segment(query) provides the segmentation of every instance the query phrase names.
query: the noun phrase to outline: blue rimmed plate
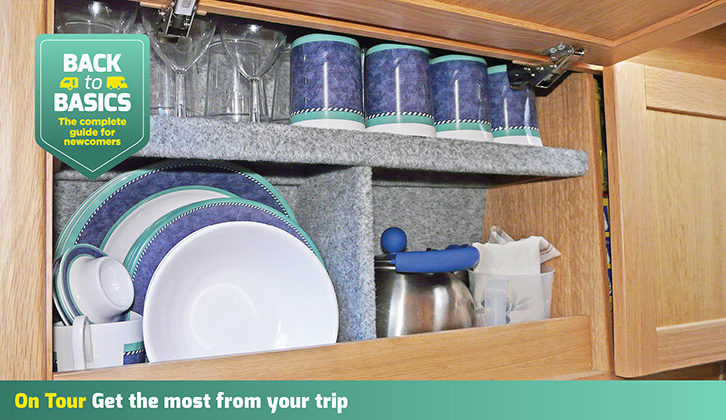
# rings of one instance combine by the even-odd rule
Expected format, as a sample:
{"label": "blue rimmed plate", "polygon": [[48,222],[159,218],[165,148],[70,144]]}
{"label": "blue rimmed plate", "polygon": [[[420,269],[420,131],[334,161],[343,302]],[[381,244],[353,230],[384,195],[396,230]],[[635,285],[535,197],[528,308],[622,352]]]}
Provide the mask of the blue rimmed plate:
{"label": "blue rimmed plate", "polygon": [[227,222],[246,221],[260,223],[276,227],[288,233],[300,241],[323,263],[322,259],[314,243],[297,223],[280,212],[274,209],[254,201],[230,198],[232,199],[216,199],[203,201],[179,208],[167,214],[158,220],[142,234],[129,251],[123,264],[130,274],[134,284],[134,302],[130,310],[143,315],[146,293],[155,271],[163,259],[175,245],[191,234],[205,227]]}
{"label": "blue rimmed plate", "polygon": [[140,235],[158,219],[169,212],[181,207],[201,201],[218,198],[240,198],[233,194],[217,188],[195,185],[171,188],[151,195],[135,205],[120,217],[107,233],[99,248],[119,261],[124,261],[128,252]]}
{"label": "blue rimmed plate", "polygon": [[56,257],[59,257],[73,245],[82,243],[100,247],[111,230],[124,215],[144,200],[163,191],[179,187],[191,186],[208,187],[226,191],[236,196],[258,202],[278,211],[296,223],[295,217],[290,207],[279,192],[266,180],[258,174],[237,165],[225,162],[193,160],[163,162],[143,169],[127,172],[108,182],[82,204],[61,233],[56,248]]}

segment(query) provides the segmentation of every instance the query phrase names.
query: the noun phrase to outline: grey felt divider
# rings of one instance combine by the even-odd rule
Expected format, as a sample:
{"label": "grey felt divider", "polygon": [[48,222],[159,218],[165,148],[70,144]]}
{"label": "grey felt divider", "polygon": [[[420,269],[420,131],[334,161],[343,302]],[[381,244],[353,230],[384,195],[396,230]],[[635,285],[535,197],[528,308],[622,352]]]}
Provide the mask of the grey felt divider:
{"label": "grey felt divider", "polygon": [[371,193],[371,169],[367,167],[352,167],[333,171],[310,177],[301,184],[298,191],[298,202],[294,211],[301,225],[309,234],[319,248],[335,288],[339,307],[339,341],[351,341],[375,338],[375,289],[373,265],[373,245]]}

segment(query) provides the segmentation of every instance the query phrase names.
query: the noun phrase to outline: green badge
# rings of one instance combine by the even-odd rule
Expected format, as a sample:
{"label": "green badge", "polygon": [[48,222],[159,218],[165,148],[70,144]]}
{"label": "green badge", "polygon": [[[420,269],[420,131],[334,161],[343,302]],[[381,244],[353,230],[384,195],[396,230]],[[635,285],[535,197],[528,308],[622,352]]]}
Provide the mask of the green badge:
{"label": "green badge", "polygon": [[139,34],[125,35],[95,35],[41,35],[36,38],[36,107],[35,111],[36,131],[36,141],[38,145],[90,179],[96,178],[145,146],[149,137],[149,41],[147,36]]}

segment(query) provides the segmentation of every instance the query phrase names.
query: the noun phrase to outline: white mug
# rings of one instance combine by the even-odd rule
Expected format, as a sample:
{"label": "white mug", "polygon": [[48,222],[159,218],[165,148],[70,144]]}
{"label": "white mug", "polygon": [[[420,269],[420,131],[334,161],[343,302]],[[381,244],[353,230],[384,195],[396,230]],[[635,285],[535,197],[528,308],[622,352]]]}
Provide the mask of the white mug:
{"label": "white mug", "polygon": [[129,309],[133,302],[134,296],[133,284],[130,275],[122,264],[114,258],[108,256],[97,258],[82,256],[72,262],[69,269],[69,284],[72,297],[79,305],[83,315],[88,316],[93,323],[109,323],[115,320],[117,316]]}
{"label": "white mug", "polygon": [[142,316],[132,312],[128,321],[124,321],[98,324],[91,324],[86,316],[82,315],[75,318],[72,326],[64,326],[61,322],[54,324],[53,335],[53,342],[54,362],[57,372],[126,365],[145,362],[146,358],[143,342],[142,329]]}

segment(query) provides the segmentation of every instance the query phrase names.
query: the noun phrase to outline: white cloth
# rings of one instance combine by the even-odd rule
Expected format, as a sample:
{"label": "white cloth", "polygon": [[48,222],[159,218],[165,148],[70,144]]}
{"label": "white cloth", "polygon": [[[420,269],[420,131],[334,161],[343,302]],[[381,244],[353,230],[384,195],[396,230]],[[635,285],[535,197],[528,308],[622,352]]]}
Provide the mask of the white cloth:
{"label": "white cloth", "polygon": [[[543,237],[535,237],[539,238],[540,254],[541,258],[540,263],[544,263],[549,260],[560,256],[561,254],[556,248]],[[489,236],[488,242],[494,244],[505,244],[514,241],[509,235],[500,228],[496,226],[492,226]]]}
{"label": "white cloth", "polygon": [[536,275],[540,273],[540,241],[538,237],[531,237],[526,239],[500,244],[487,243],[483,244],[474,242],[473,246],[479,251],[480,255],[479,262],[473,271],[484,272],[489,274],[512,275],[522,274],[525,275]]}
{"label": "white cloth", "polygon": [[473,269],[470,284],[478,309],[487,297],[491,299],[493,290],[487,292],[487,282],[491,287],[501,287],[506,283],[506,304],[497,306],[506,308],[506,317],[501,314],[490,314],[484,316],[500,319],[506,318],[506,323],[517,323],[545,319],[545,302],[543,286],[540,274],[540,267],[543,262],[561,255],[559,251],[542,237],[534,236],[516,241],[498,227],[492,227],[489,238],[489,243],[474,243],[473,245],[480,253],[479,264]]}

